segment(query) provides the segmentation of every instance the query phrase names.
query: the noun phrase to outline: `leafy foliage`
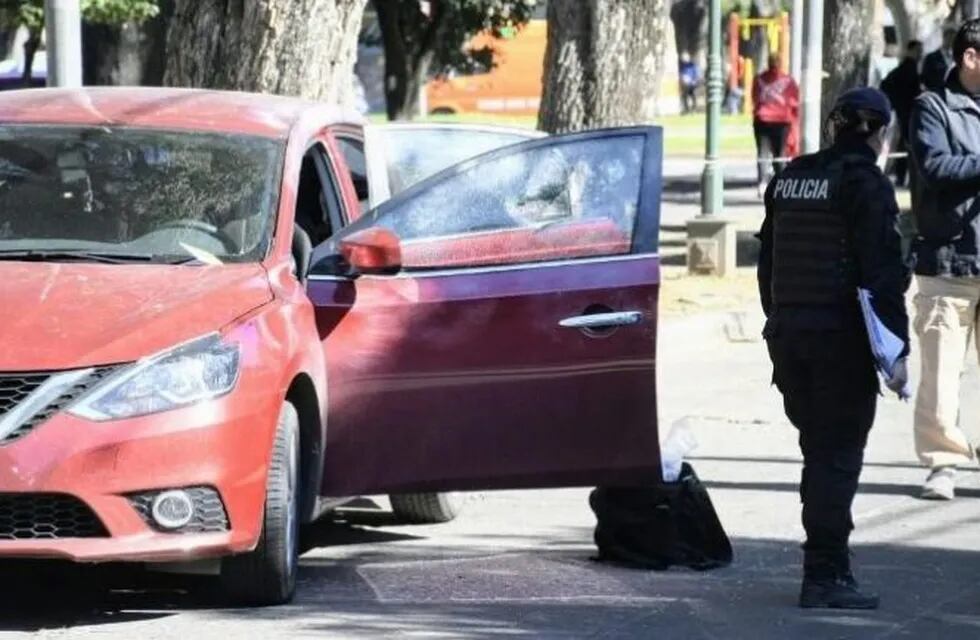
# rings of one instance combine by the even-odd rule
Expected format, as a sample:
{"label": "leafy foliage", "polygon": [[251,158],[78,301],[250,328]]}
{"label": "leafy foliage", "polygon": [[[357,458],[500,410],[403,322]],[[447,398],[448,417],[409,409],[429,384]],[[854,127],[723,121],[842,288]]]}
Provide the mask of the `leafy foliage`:
{"label": "leafy foliage", "polygon": [[389,117],[396,118],[410,115],[413,98],[432,70],[440,72],[455,69],[465,72],[492,67],[494,50],[488,46],[477,50],[467,49],[466,44],[476,34],[488,31],[497,37],[507,37],[531,18],[541,0],[432,0],[423,3],[416,0],[372,0],[377,14],[384,44],[388,81],[387,94]]}
{"label": "leafy foliage", "polygon": [[490,69],[493,65],[493,49],[489,46],[469,50],[465,45],[475,35],[482,32],[489,32],[499,38],[509,37],[531,18],[539,0],[451,0],[446,3],[446,14],[441,37],[436,48],[436,62],[438,70],[453,69],[470,72],[480,69]]}
{"label": "leafy foliage", "polygon": [[[157,15],[159,11],[158,0],[81,0],[82,17],[89,22],[101,24],[119,24],[130,21],[142,22]],[[44,26],[44,0],[0,0],[0,21],[5,27],[12,28],[24,26],[33,31],[40,31]]]}

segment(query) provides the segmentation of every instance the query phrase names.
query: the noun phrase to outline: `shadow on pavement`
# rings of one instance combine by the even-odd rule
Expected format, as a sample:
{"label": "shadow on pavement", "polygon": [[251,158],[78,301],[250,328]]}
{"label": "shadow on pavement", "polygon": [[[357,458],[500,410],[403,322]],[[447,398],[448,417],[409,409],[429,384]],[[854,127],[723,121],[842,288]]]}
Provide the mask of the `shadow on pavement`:
{"label": "shadow on pavement", "polygon": [[393,513],[369,507],[352,509],[345,507],[304,528],[301,541],[301,548],[303,552],[320,547],[338,546],[352,544],[382,543],[418,539],[422,537],[413,535],[382,530],[376,527],[405,525]]}
{"label": "shadow on pavement", "polygon": [[[719,489],[769,492],[773,491],[799,493],[799,484],[791,482],[748,482],[726,481],[704,481],[705,486],[711,489]],[[922,488],[921,484],[906,484],[862,482],[859,489],[859,494],[871,494],[916,497],[921,493]],[[980,498],[980,489],[958,487],[956,491],[957,498]]]}
{"label": "shadow on pavement", "polygon": [[[346,556],[337,563],[310,561],[304,569],[308,585],[289,612],[298,634],[319,633],[358,638],[445,634],[455,638],[474,639],[511,635],[536,638],[751,638],[755,640],[916,637],[972,638],[980,629],[980,589],[974,576],[980,553],[877,545],[856,547],[858,573],[870,588],[879,588],[885,604],[881,611],[869,613],[805,612],[794,608],[799,582],[800,551],[794,542],[737,538],[735,566],[706,574],[689,571],[648,572],[610,567],[588,561],[591,550],[586,541],[576,549],[550,549],[545,538],[527,539],[532,546],[525,551],[492,554],[494,546],[466,550],[477,555],[451,559],[445,548],[391,549],[386,560],[373,552]],[[251,620],[277,620],[274,609],[243,612]],[[346,596],[325,585],[347,579],[352,586]]]}
{"label": "shadow on pavement", "polygon": [[883,594],[884,609],[874,613],[802,612],[794,607],[799,577],[800,552],[795,541],[735,538],[736,560],[731,568],[707,573],[679,570],[652,572],[615,568],[591,562],[590,527],[564,527],[549,535],[494,534],[450,537],[441,545],[375,545],[386,532],[391,542],[414,538],[345,522],[344,545],[303,558],[297,602],[287,607],[260,609],[224,609],[210,589],[212,582],[199,578],[148,574],[131,567],[84,567],[62,564],[17,563],[0,570],[0,585],[18,585],[17,598],[4,597],[0,606],[0,630],[23,631],[142,623],[140,627],[119,630],[121,638],[154,621],[185,613],[205,618],[209,624],[245,621],[256,638],[268,624],[269,635],[292,637],[316,633],[347,638],[437,634],[469,639],[514,635],[537,638],[750,638],[757,640],[796,638],[976,637],[980,629],[980,590],[976,578],[980,552],[872,544],[855,548],[860,578]]}
{"label": "shadow on pavement", "polygon": [[[802,462],[802,458],[775,457],[743,457],[700,455],[692,455],[687,459],[693,462],[703,461],[710,462],[715,462],[755,464],[787,464],[799,466]],[[922,469],[925,473],[925,468],[920,464],[912,462],[892,462],[886,463],[865,461],[862,467],[869,468],[911,469],[909,470]]]}

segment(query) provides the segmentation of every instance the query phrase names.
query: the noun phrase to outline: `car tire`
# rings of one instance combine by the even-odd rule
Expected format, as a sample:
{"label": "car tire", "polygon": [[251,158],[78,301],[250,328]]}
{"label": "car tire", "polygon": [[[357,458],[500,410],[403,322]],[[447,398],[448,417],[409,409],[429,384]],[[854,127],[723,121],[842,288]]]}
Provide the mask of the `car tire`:
{"label": "car tire", "polygon": [[433,524],[449,522],[457,517],[462,511],[465,501],[465,493],[421,493],[393,495],[389,496],[393,512],[399,520],[414,524]]}
{"label": "car tire", "polygon": [[288,603],[294,596],[297,577],[299,548],[299,416],[294,406],[287,401],[280,412],[272,455],[268,472],[262,530],[258,544],[253,551],[225,558],[222,563],[221,578],[224,593],[236,604],[251,606],[270,606]]}

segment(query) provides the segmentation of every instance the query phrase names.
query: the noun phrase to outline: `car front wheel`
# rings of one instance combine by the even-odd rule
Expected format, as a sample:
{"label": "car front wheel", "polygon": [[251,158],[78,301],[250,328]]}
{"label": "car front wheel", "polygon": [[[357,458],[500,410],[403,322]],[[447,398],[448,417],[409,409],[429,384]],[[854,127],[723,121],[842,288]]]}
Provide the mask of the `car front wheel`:
{"label": "car front wheel", "polygon": [[465,500],[465,493],[416,493],[414,494],[399,494],[389,496],[393,511],[397,518],[408,523],[419,524],[445,523],[455,519],[462,510]]}
{"label": "car front wheel", "polygon": [[253,606],[279,605],[289,602],[295,593],[299,551],[299,418],[294,406],[286,401],[280,413],[268,475],[262,533],[256,549],[247,553],[226,558],[222,562],[221,576],[224,591],[235,603]]}

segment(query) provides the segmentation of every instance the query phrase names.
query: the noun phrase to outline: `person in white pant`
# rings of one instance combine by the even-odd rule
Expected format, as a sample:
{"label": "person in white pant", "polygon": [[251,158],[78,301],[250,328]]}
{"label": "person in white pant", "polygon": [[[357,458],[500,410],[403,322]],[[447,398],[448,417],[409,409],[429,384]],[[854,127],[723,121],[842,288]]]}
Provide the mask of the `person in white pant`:
{"label": "person in white pant", "polygon": [[918,337],[922,366],[916,402],[914,424],[916,450],[921,461],[931,469],[922,491],[922,498],[950,500],[954,497],[957,468],[971,463],[977,453],[959,424],[960,378],[971,341],[980,349],[978,310],[980,303],[980,166],[980,20],[970,20],[961,27],[952,46],[955,66],[947,76],[943,88],[920,95],[913,109],[910,130],[910,147],[913,169],[913,208],[918,234],[912,246],[918,290],[915,300],[914,330]]}

